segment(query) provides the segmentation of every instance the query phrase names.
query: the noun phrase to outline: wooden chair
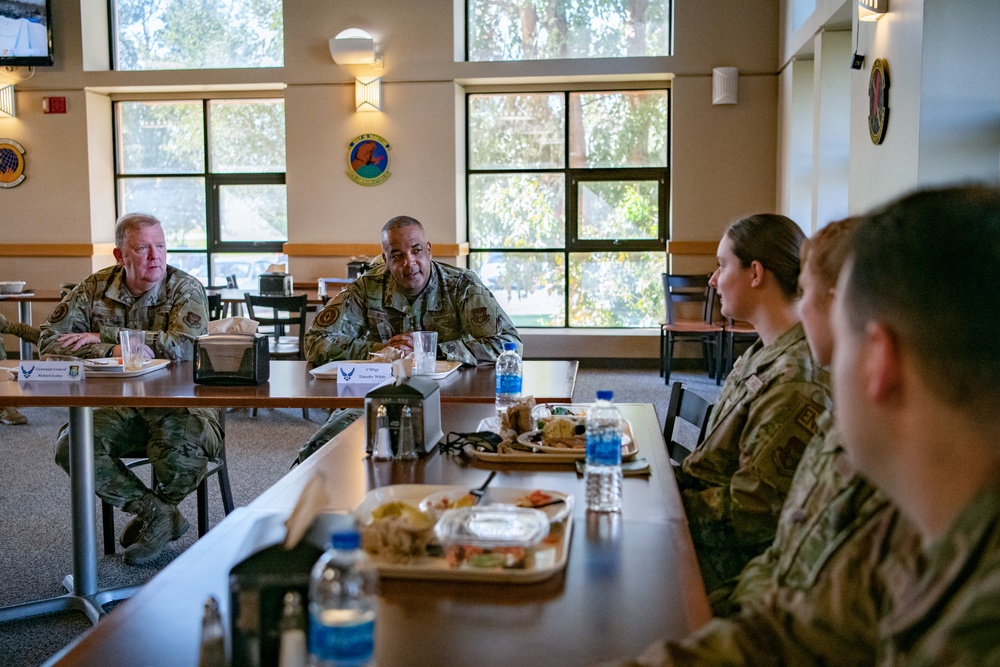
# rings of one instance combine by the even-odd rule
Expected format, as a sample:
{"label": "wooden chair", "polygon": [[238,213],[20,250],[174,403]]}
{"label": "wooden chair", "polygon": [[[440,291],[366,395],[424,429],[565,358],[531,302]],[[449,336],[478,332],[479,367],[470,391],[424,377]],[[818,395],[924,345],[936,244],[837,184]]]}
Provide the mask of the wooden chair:
{"label": "wooden chair", "polygon": [[704,438],[707,430],[708,420],[713,404],[699,395],[685,389],[682,383],[676,381],[672,386],[663,435],[670,459],[678,464],[682,463],[692,450],[674,439],[674,433],[676,420],[680,419],[689,423],[698,429],[698,433],[696,443],[700,443]]}
{"label": "wooden chair", "polygon": [[734,348],[736,342],[752,344],[757,340],[759,336],[753,327],[747,323],[735,321],[731,318],[726,318],[725,331],[724,335],[725,341],[724,359],[721,370],[723,377],[728,374],[732,370],[735,360]]}
{"label": "wooden chair", "polygon": [[[305,360],[304,345],[304,335],[307,328],[307,295],[303,294],[284,296],[267,296],[244,293],[244,299],[250,319],[257,321],[260,327],[269,328],[271,331],[257,331],[269,335],[269,351],[271,359]],[[286,335],[286,329],[290,330],[297,327],[297,335]],[[302,408],[303,418],[308,420],[308,408]],[[251,413],[256,416],[258,409],[254,408]]]}
{"label": "wooden chair", "polygon": [[[679,341],[691,341],[700,343],[709,375],[719,381],[718,373],[721,366],[723,334],[724,328],[713,321],[714,309],[714,291],[708,286],[709,276],[703,274],[689,275],[663,273],[662,277],[667,320],[661,324],[660,337],[660,373],[665,379],[665,384],[669,384],[675,343]],[[700,306],[701,315],[700,319],[681,319],[676,313],[676,304],[686,303]]]}
{"label": "wooden chair", "polygon": [[[213,475],[217,475],[225,516],[234,510],[234,505],[228,473],[224,439],[218,457],[208,463],[206,474],[196,489],[198,534],[201,538],[209,531],[208,500],[207,486],[209,478]],[[116,544],[113,506],[103,501],[101,505],[102,515],[104,553],[112,556],[116,550]],[[151,464],[148,458],[140,458],[126,463],[129,469]],[[225,432],[225,410],[220,410],[220,425]],[[150,488],[156,488],[156,473],[151,469],[151,477]]]}

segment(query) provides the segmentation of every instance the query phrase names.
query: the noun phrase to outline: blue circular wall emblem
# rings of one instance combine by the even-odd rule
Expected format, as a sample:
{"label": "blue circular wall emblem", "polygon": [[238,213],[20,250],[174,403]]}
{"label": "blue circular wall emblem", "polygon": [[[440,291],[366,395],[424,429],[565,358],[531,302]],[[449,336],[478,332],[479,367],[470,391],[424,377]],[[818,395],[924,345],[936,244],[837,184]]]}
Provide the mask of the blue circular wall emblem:
{"label": "blue circular wall emblem", "polygon": [[383,137],[375,134],[363,134],[350,141],[348,159],[349,167],[347,174],[352,180],[361,185],[368,186],[374,186],[383,183],[391,175],[388,169],[390,145]]}

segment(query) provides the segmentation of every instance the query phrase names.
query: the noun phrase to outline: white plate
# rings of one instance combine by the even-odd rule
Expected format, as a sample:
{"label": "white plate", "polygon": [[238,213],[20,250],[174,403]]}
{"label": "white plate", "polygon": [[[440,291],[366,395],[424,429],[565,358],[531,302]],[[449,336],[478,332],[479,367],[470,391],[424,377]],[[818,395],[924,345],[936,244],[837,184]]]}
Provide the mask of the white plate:
{"label": "white plate", "polygon": [[[527,583],[545,580],[564,569],[567,561],[573,523],[572,519],[560,524],[561,530],[550,531],[549,537],[535,548],[532,566],[522,569],[491,569],[468,567],[451,568],[444,558],[425,556],[406,563],[394,563],[386,561],[379,556],[374,556],[373,561],[382,576],[400,578],[518,583]],[[360,525],[371,523],[373,510],[383,504],[395,501],[405,502],[416,507],[429,495],[444,492],[459,495],[469,492],[467,487],[436,485],[404,484],[379,487],[369,492],[354,511],[354,516]],[[490,486],[487,494],[496,498],[498,493],[505,497],[515,498],[530,494],[534,489],[510,489]],[[566,517],[571,513],[573,500],[572,496],[567,496]]]}
{"label": "white plate", "polygon": [[[539,441],[537,442],[531,439],[541,432],[538,430],[534,430],[518,435],[517,440],[520,444],[529,446],[538,451],[547,453],[562,454],[569,452],[585,452],[585,447],[563,447],[544,445]],[[631,444],[631,436],[624,431],[621,438],[623,451]]]}
{"label": "white plate", "polygon": [[[444,490],[429,494],[420,502],[418,509],[432,516],[438,516],[446,509],[453,508],[455,502],[469,493],[470,489],[457,487]],[[500,504],[518,505],[517,501],[531,495],[535,490],[524,493],[522,489],[516,489],[501,487],[488,487],[482,506]],[[560,492],[542,489],[541,491],[551,497],[551,501],[561,500],[564,501],[538,508],[548,516],[550,523],[554,523],[562,520],[570,513],[572,502],[572,497]],[[447,501],[447,507],[443,506],[443,501]],[[528,508],[532,505],[522,505]]]}
{"label": "white plate", "polygon": [[[481,451],[470,445],[465,447],[465,451],[471,456],[485,463],[572,464],[585,458],[585,449],[554,448],[541,446],[530,443],[534,451],[511,451],[502,453],[485,451]],[[623,441],[622,452],[623,460],[630,460],[638,455],[638,447],[634,440],[630,423],[627,419],[623,419]],[[489,417],[480,421],[476,431],[485,431],[498,432],[497,417]]]}
{"label": "white plate", "polygon": [[171,363],[171,359],[145,359],[142,369],[134,371],[125,371],[122,365],[101,364],[92,362],[107,361],[111,361],[118,358],[108,358],[106,359],[92,359],[84,360],[85,372],[87,377],[134,377],[147,374],[160,369],[165,368]]}
{"label": "white plate", "polygon": [[[110,373],[119,373],[124,371],[124,367],[122,361],[122,357],[107,357],[109,358],[84,359],[84,367],[89,371],[97,370]],[[143,366],[144,368],[152,364],[158,360],[154,359],[143,359]]]}

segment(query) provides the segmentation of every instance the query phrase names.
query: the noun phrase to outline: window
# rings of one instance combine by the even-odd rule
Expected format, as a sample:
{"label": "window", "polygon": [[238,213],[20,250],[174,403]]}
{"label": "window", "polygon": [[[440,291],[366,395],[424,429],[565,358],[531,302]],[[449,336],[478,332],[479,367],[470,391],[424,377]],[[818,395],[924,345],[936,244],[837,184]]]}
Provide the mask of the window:
{"label": "window", "polygon": [[225,285],[226,277],[235,275],[239,287],[251,287],[270,264],[288,261],[281,253],[283,242],[288,239],[285,182],[285,131],[284,104],[282,99],[223,99],[207,100],[117,102],[115,108],[117,162],[116,175],[118,215],[128,212],[149,212],[162,221],[166,237],[170,263],[213,285]]}
{"label": "window", "polygon": [[283,67],[283,27],[282,0],[213,0],[209,2],[194,2],[190,0],[111,0],[115,67],[124,71],[278,67]]}
{"label": "window", "polygon": [[638,57],[670,55],[671,0],[467,0],[466,17],[467,33],[467,61],[509,61],[554,59]]}
{"label": "window", "polygon": [[665,89],[632,91],[468,94],[468,226],[471,265],[517,325],[523,327],[656,327],[662,316],[661,274],[665,269],[668,201],[668,93]]}

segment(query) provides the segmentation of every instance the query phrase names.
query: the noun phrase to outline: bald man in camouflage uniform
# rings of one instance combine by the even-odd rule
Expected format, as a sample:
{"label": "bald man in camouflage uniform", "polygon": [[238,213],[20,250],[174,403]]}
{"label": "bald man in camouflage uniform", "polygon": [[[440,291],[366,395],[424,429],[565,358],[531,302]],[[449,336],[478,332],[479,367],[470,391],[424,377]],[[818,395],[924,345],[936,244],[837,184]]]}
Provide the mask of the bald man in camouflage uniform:
{"label": "bald man in camouflage uniform", "polygon": [[812,359],[801,323],[795,325],[766,347],[758,340],[736,363],[711,414],[706,437],[675,471],[705,585],[710,593],[741,572],[743,567],[772,543],[781,509],[803,451],[817,431],[817,418],[831,406],[828,373]]}
{"label": "bald man in camouflage uniform", "polygon": [[[115,256],[119,263],[89,276],[58,305],[41,328],[41,353],[97,358],[121,355],[118,334],[122,328],[145,330],[145,356],[180,361],[193,358],[193,338],[207,332],[207,299],[201,283],[192,276],[166,264],[166,247],[161,224],[152,216],[130,213],[117,222]],[[144,564],[156,558],[168,541],[178,539],[189,527],[177,506],[203,479],[208,461],[219,454],[223,436],[217,409],[157,408],[100,408],[94,411],[95,476],[96,492],[103,500],[137,516],[123,530],[120,541],[125,548],[124,559],[129,564]],[[149,457],[157,480],[156,488],[150,490],[120,459],[137,456]],[[69,424],[61,427],[56,446],[56,462],[69,473]]]}
{"label": "bald man in camouflage uniform", "polygon": [[[0,334],[10,334],[32,343],[38,344],[40,330],[36,327],[17,322],[10,322],[0,313]],[[0,423],[10,425],[20,425],[27,424],[27,418],[13,406],[8,406],[0,409]],[[0,360],[7,359],[6,349],[0,340]]]}
{"label": "bald man in camouflage uniform", "polygon": [[[412,331],[438,331],[438,358],[470,365],[493,362],[503,352],[503,342],[516,342],[521,353],[521,341],[513,323],[474,272],[431,260],[431,242],[426,240],[423,226],[413,218],[399,215],[385,224],[381,237],[383,263],[372,268],[330,301],[317,316],[305,337],[307,357],[316,365],[338,360],[364,360],[372,353],[391,346],[403,353],[413,352]],[[326,424],[300,449],[298,461],[302,461],[362,414],[360,410],[334,410]]]}

